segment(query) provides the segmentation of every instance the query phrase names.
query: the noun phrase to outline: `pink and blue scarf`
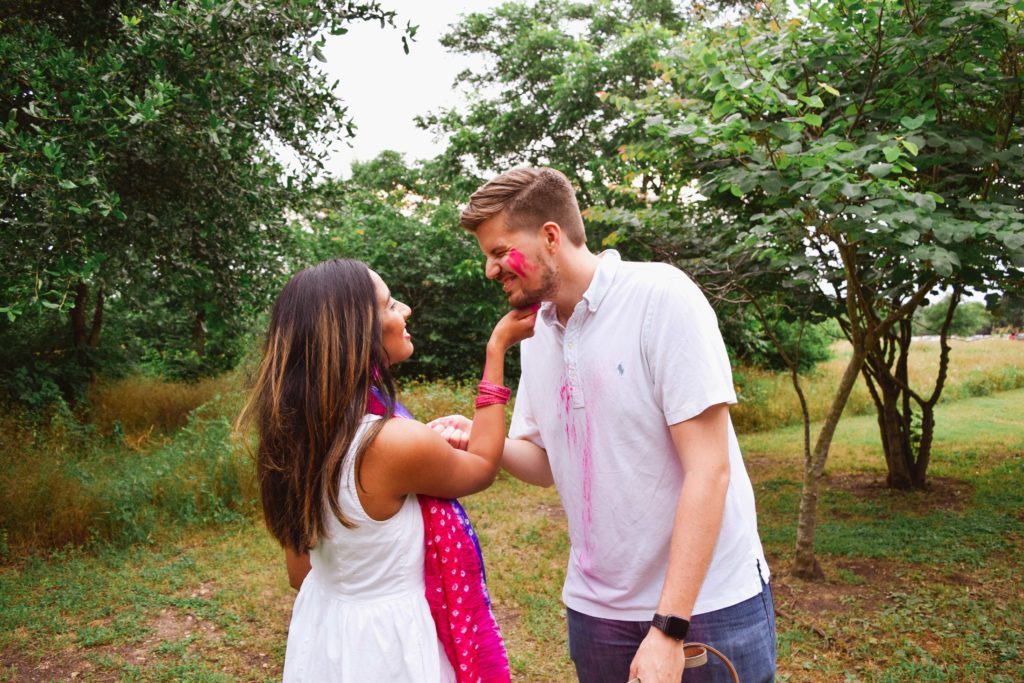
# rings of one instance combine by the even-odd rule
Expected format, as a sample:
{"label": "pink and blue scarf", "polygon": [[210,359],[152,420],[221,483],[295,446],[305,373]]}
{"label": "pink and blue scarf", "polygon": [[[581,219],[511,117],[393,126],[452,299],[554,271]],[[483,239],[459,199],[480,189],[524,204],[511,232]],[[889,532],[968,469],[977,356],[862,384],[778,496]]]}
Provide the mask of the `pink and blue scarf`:
{"label": "pink and blue scarf", "polygon": [[[425,572],[426,596],[439,638],[456,674],[457,683],[505,683],[510,681],[510,669],[500,630],[492,612],[482,555],[477,536],[465,511],[457,500],[418,495],[425,531]],[[381,416],[387,413],[385,403],[378,391],[372,390],[367,411]],[[395,416],[412,419],[412,415],[400,404],[395,403]]]}

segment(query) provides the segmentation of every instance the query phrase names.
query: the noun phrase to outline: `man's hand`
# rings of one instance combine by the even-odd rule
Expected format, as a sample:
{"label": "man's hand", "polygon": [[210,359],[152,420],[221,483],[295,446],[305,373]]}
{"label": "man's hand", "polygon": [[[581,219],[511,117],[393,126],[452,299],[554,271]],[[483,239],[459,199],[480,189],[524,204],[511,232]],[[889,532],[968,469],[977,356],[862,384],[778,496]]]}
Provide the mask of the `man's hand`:
{"label": "man's hand", "polygon": [[439,433],[447,440],[452,447],[463,450],[467,449],[472,426],[472,421],[461,415],[449,415],[431,421],[426,425]]}
{"label": "man's hand", "polygon": [[669,637],[656,628],[652,627],[640,645],[630,667],[630,679],[639,678],[642,683],[678,683],[682,679],[685,662],[684,642]]}

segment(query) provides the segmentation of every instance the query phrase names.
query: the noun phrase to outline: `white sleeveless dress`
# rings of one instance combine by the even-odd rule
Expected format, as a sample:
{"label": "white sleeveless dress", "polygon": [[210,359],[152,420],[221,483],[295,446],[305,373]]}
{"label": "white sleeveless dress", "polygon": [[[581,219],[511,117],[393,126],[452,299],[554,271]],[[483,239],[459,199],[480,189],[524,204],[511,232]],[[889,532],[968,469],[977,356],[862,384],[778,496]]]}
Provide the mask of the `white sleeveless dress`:
{"label": "white sleeveless dress", "polygon": [[409,495],[397,514],[385,521],[375,521],[366,514],[357,496],[354,478],[354,454],[364,433],[377,416],[365,416],[343,465],[339,492],[340,506],[346,517],[358,526],[348,530],[330,513],[327,536],[310,554],[312,569],[305,579],[294,604],[287,643],[283,680],[289,682],[383,683],[387,682],[454,683],[455,675],[441,645],[425,598],[423,521],[416,496]]}

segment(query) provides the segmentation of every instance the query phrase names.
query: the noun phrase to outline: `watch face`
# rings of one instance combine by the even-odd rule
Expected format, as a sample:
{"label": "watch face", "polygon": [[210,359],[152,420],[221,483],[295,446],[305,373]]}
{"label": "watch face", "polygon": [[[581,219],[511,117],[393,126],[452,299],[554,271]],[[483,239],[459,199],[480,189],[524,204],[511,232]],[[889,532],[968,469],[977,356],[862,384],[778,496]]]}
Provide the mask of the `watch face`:
{"label": "watch face", "polygon": [[689,627],[689,623],[686,619],[673,615],[665,615],[655,614],[652,624],[671,638],[678,640],[682,640],[686,637]]}

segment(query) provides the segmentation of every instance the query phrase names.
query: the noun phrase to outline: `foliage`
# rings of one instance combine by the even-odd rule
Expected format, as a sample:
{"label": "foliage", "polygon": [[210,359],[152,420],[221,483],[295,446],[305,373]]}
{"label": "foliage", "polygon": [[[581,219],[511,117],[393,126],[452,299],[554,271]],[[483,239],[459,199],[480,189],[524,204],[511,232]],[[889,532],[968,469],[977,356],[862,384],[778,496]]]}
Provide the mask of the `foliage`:
{"label": "foliage", "polygon": [[[975,301],[959,304],[956,309],[948,329],[948,334],[959,336],[970,336],[976,334],[983,334],[992,329],[993,317],[983,303]],[[944,323],[949,303],[948,297],[934,304],[919,309],[915,313],[913,323],[913,330],[915,335],[936,335],[940,333]]]}
{"label": "foliage", "polygon": [[646,82],[657,75],[652,65],[686,21],[674,4],[663,0],[579,2],[540,1],[535,3],[506,3],[486,13],[470,13],[440,41],[453,52],[487,58],[488,68],[464,71],[456,80],[455,87],[477,95],[470,98],[465,113],[452,109],[420,117],[420,124],[450,137],[439,163],[452,176],[500,172],[517,165],[551,165],[566,173],[578,190],[582,208],[615,196],[605,185],[619,180],[615,173],[621,144],[636,139],[637,133],[605,97],[609,91],[640,95]]}
{"label": "foliage", "polygon": [[993,314],[993,321],[996,326],[1013,331],[1018,331],[1024,329],[1024,291],[1018,289],[997,293],[991,293],[986,296],[986,303]]}
{"label": "foliage", "polygon": [[[214,355],[233,354],[232,344],[277,288],[292,242],[281,215],[303,175],[318,169],[324,141],[340,130],[352,133],[351,123],[324,72],[316,66],[325,32],[344,33],[346,24],[367,19],[392,24],[395,16],[375,2],[332,1],[244,3],[225,0],[179,3],[142,0],[98,0],[90,3],[7,1],[0,25],[0,268],[0,311],[9,321],[0,336],[17,336],[26,313],[49,316],[52,328],[69,327],[56,353],[98,347],[106,319],[112,314],[139,318],[141,327],[174,325],[179,331],[148,349],[160,355],[207,357],[209,341]],[[299,175],[286,176],[272,149],[292,148],[304,163]],[[224,367],[215,359],[206,372]]]}
{"label": "foliage", "polygon": [[[353,164],[351,180],[324,183],[312,198],[303,217],[311,262],[340,256],[361,259],[381,275],[396,297],[414,309],[408,325],[416,350],[411,358],[395,368],[400,377],[475,378],[481,374],[485,346],[495,323],[507,309],[507,303],[497,286],[487,280],[483,271],[483,260],[474,237],[458,227],[458,207],[440,197],[427,168],[406,166],[400,155],[386,151],[370,162]],[[509,382],[514,382],[518,372],[518,353],[509,353],[506,373]]]}

